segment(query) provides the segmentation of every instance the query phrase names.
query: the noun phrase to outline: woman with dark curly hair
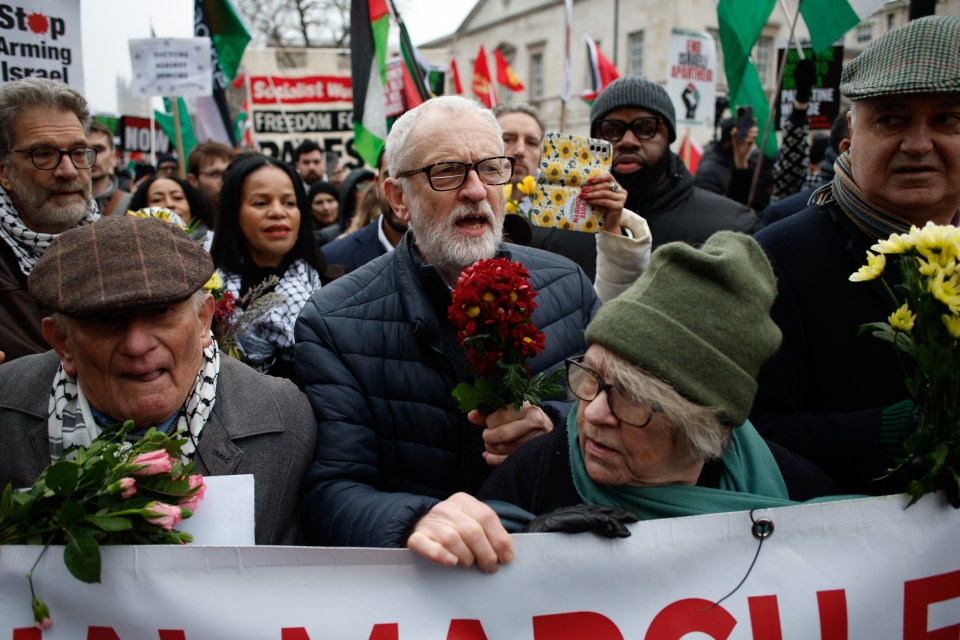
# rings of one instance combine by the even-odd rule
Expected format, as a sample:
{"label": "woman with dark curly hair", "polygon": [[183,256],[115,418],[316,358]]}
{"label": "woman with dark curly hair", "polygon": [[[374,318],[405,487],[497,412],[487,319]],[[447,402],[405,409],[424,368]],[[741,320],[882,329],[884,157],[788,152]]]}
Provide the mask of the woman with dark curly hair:
{"label": "woman with dark curly hair", "polygon": [[194,224],[190,234],[192,239],[202,243],[213,227],[214,219],[212,207],[202,193],[187,181],[180,178],[154,174],[140,185],[131,198],[128,209],[135,211],[148,207],[162,207],[177,213],[186,225]]}
{"label": "woman with dark curly hair", "polygon": [[294,323],[301,310],[312,294],[335,275],[328,267],[314,240],[312,217],[301,180],[290,165],[266,156],[255,156],[244,160],[227,172],[221,196],[219,215],[211,251],[213,259],[223,278],[225,289],[240,298],[273,275],[280,279],[271,290],[283,296],[283,302],[255,320],[251,328],[238,338],[238,345],[251,365],[272,375],[293,378]]}

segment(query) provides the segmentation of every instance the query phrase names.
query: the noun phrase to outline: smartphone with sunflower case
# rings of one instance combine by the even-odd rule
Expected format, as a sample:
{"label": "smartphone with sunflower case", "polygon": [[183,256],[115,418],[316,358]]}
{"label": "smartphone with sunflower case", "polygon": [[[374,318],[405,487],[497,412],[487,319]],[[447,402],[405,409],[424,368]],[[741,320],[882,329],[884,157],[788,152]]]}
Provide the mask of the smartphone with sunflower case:
{"label": "smartphone with sunflower case", "polygon": [[530,220],[534,225],[595,233],[602,229],[603,214],[581,198],[581,189],[590,177],[610,171],[613,147],[610,142],[566,133],[547,132],[544,137],[536,191],[531,197]]}

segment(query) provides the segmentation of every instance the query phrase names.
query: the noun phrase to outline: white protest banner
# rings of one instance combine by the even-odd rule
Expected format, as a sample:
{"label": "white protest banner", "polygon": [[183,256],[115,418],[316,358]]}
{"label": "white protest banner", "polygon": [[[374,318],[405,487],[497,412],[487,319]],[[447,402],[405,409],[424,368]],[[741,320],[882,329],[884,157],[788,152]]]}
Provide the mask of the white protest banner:
{"label": "white protest banner", "polygon": [[714,127],[717,72],[717,56],[715,43],[711,35],[705,32],[678,28],[673,28],[668,46],[666,90],[673,102],[677,117],[677,125]]}
{"label": "white protest banner", "polygon": [[154,96],[174,96],[191,97],[212,95],[212,75],[210,71],[210,53],[211,43],[209,38],[164,38],[130,39],[129,44],[133,77],[131,87],[135,95],[147,97]]}
{"label": "white protest banner", "polygon": [[51,609],[54,627],[41,633],[33,628],[29,592],[24,576],[36,560],[41,547],[0,547],[0,640],[76,639],[101,640],[197,640],[210,638],[300,640],[575,640],[676,640],[689,637],[738,640],[895,638],[937,640],[960,636],[960,513],[938,496],[929,496],[907,509],[904,495],[754,511],[752,518],[770,518],[775,528],[762,544],[752,533],[751,513],[744,512],[654,521],[632,525],[630,538],[609,540],[594,535],[536,534],[515,536],[516,559],[493,575],[433,565],[405,550],[255,547],[148,546],[104,548],[102,584],[80,584],[64,569],[61,547],[51,548],[34,571],[35,588]]}
{"label": "white protest banner", "polygon": [[42,77],[58,80],[70,85],[80,93],[84,92],[80,20],[80,3],[76,0],[47,0],[40,2],[33,0],[4,0],[0,5],[0,84],[11,82],[26,77]]}

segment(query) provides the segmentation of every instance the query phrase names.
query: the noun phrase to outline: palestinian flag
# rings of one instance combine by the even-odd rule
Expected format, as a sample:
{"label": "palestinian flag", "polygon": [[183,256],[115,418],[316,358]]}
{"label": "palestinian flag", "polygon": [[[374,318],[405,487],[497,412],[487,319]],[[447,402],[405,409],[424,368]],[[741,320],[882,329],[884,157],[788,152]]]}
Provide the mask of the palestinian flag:
{"label": "palestinian flag", "polygon": [[886,0],[805,0],[800,5],[800,12],[808,28],[812,47],[815,53],[820,53],[832,47],[833,43],[840,38],[848,31],[868,18],[882,6]]}
{"label": "palestinian flag", "polygon": [[226,82],[236,76],[244,50],[251,38],[244,24],[228,0],[195,0],[195,37],[210,37],[213,47],[212,63],[213,83],[213,95],[198,97],[195,102],[195,113],[197,137],[202,140],[216,140],[231,146],[235,146],[233,123],[225,94]]}
{"label": "palestinian flag", "polygon": [[353,98],[354,146],[367,165],[375,167],[387,135],[387,123],[384,90],[387,84],[386,65],[386,55],[389,30],[389,12],[385,0],[352,0],[351,15],[351,69]]}
{"label": "palestinian flag", "polygon": [[389,7],[399,27],[401,53],[404,63],[404,92],[408,109],[412,109],[433,96],[427,82],[431,67],[423,59],[419,51],[413,44],[403,21],[393,1],[389,0]]}
{"label": "palestinian flag", "polygon": [[589,35],[584,34],[586,41],[588,57],[593,86],[592,90],[588,90],[581,93],[581,98],[591,106],[601,91],[614,80],[621,76],[613,63],[603,55],[595,41]]}

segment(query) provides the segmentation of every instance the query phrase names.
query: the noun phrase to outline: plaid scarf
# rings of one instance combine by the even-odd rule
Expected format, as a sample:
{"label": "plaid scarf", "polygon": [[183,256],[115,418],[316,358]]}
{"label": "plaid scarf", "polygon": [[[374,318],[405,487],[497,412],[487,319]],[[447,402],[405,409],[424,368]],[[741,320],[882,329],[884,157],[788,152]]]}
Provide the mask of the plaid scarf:
{"label": "plaid scarf", "polygon": [[[58,235],[32,231],[24,223],[12,202],[7,191],[0,187],[0,238],[11,248],[17,259],[20,270],[27,277],[43,253]],[[100,218],[98,207],[95,201],[91,199],[90,208],[87,213],[76,226],[81,226],[92,223]]]}
{"label": "plaid scarf", "polygon": [[832,182],[820,187],[810,198],[810,204],[824,205],[834,201],[843,212],[868,238],[878,240],[887,238],[894,233],[902,234],[909,232],[911,224],[898,216],[871,203],[855,182],[852,174],[848,151],[839,156],[834,164],[835,174]]}
{"label": "plaid scarf", "polygon": [[[49,404],[48,427],[48,438],[52,460],[62,456],[64,452],[74,447],[87,447],[101,434],[101,429],[93,417],[89,404],[75,377],[68,375],[60,365],[54,378]],[[173,431],[184,434],[188,440],[181,450],[185,461],[189,460],[195,451],[202,429],[208,420],[216,401],[216,390],[221,358],[217,344],[214,340],[211,345],[203,350],[203,359],[193,388],[178,412]]]}

